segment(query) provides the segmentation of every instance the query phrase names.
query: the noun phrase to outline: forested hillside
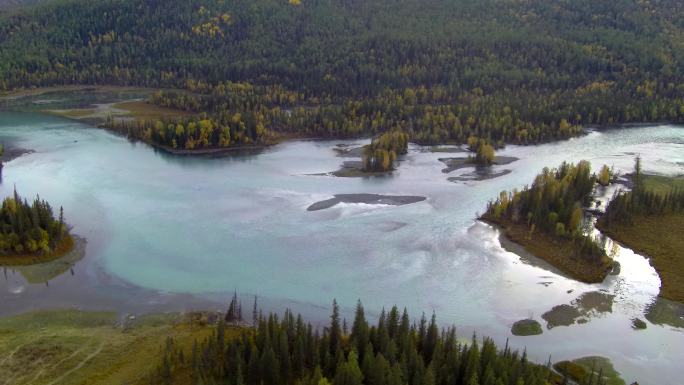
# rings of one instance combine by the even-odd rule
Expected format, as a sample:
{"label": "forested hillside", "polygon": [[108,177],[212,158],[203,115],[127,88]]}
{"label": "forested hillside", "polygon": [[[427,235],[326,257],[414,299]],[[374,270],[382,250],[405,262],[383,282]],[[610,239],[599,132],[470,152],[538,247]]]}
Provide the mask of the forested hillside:
{"label": "forested hillside", "polygon": [[[109,84],[180,88],[205,95],[185,109],[219,107],[227,99],[215,90],[221,84],[243,83],[257,87],[258,97],[246,107],[249,113],[295,104],[312,108],[293,111],[304,124],[296,129],[333,136],[373,134],[397,127],[411,134],[411,139],[422,142],[464,142],[471,134],[497,142],[534,143],[577,135],[585,125],[656,121],[684,122],[684,5],[678,0],[649,1],[534,0],[522,2],[509,0],[228,0],[60,0],[0,18],[0,91],[19,87],[70,84]],[[267,129],[280,130],[281,119],[264,119]]]}

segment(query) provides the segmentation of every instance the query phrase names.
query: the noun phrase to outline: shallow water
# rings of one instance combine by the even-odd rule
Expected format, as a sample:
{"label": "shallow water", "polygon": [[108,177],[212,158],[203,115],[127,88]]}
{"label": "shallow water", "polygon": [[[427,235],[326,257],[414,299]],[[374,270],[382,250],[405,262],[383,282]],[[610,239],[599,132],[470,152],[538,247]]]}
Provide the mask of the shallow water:
{"label": "shallow water", "polygon": [[[8,269],[4,280],[0,278],[0,314],[11,314],[36,308],[64,306],[88,309],[112,309],[124,312],[176,310],[219,305],[236,288],[246,297],[259,294],[262,305],[275,310],[287,306],[323,322],[333,297],[343,305],[348,316],[359,297],[371,315],[384,306],[405,305],[412,314],[436,311],[442,323],[457,323],[463,337],[475,330],[503,342],[509,337],[514,347],[527,347],[530,357],[544,363],[550,353],[554,361],[592,355],[608,356],[627,381],[637,380],[642,384],[675,384],[679,382],[684,346],[684,329],[649,322],[646,331],[632,331],[631,318],[645,319],[644,311],[654,301],[661,281],[646,259],[616,245],[616,258],[621,264],[620,274],[595,285],[578,283],[534,263],[525,262],[501,246],[498,231],[473,219],[499,191],[529,184],[542,167],[558,165],[562,161],[590,160],[596,169],[605,163],[625,172],[630,171],[635,153],[642,155],[645,171],[671,175],[684,173],[684,127],[663,126],[606,130],[563,142],[532,147],[509,146],[499,154],[519,158],[518,162],[493,168],[512,172],[484,181],[451,182],[447,179],[474,171],[465,169],[443,174],[442,154],[414,145],[392,177],[342,178],[316,175],[336,170],[344,160],[333,150],[340,141],[303,141],[281,144],[257,154],[220,157],[173,157],[88,125],[40,114],[0,112],[0,139],[36,151],[5,164],[0,194],[8,195],[15,186],[24,197],[39,194],[56,206],[63,205],[74,233],[87,239],[86,257],[67,273],[46,283],[30,284],[21,273]],[[570,304],[584,293],[600,290],[614,296],[611,311],[593,312],[585,323],[548,329],[541,315],[559,304]],[[342,203],[321,211],[306,211],[311,204],[342,194],[424,195],[426,201],[400,206]],[[542,336],[514,337],[510,332],[511,324],[523,318],[537,319],[545,328]]]}

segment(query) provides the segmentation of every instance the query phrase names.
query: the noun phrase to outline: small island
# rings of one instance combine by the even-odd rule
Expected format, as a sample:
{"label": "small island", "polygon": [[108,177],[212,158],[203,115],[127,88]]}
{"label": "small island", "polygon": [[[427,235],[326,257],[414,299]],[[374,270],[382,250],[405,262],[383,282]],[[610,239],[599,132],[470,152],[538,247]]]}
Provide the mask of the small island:
{"label": "small island", "polygon": [[[565,378],[564,383],[590,384],[617,385],[625,385],[626,383],[622,378],[620,373],[614,367],[611,361],[607,358],[599,356],[588,356],[569,361],[561,361],[554,364],[553,368]],[[639,385],[636,382],[631,385]]]}
{"label": "small island", "polygon": [[507,169],[501,170],[494,170],[492,166],[498,166],[510,164],[518,160],[518,158],[507,156],[496,156],[495,149],[504,146],[500,143],[495,145],[484,139],[474,136],[470,136],[467,140],[467,150],[473,153],[465,157],[440,158],[439,161],[445,164],[446,168],[442,169],[443,173],[448,174],[454,171],[467,168],[473,168],[474,172],[467,173],[459,176],[447,178],[450,182],[456,182],[479,181],[493,179],[508,174],[512,171]]}
{"label": "small island", "polygon": [[469,162],[475,164],[479,166],[491,166],[495,161],[495,148],[489,142],[484,139],[473,136],[470,136],[467,141],[468,146],[469,150],[475,153],[475,157],[471,156],[468,159]]}
{"label": "small island", "polygon": [[340,203],[350,203],[373,204],[392,206],[400,206],[420,202],[426,200],[426,197],[416,196],[395,196],[372,194],[336,194],[333,198],[317,202],[311,205],[307,209],[307,211],[316,211],[330,208]]}
{"label": "small island", "polygon": [[362,171],[369,172],[383,172],[392,171],[398,155],[403,155],[407,153],[408,149],[408,135],[399,129],[390,131],[384,133],[378,137],[373,139],[370,144],[364,147],[362,159]]}
{"label": "small island", "polygon": [[642,172],[641,159],[637,157],[635,163],[635,169],[631,177],[632,191],[619,191],[609,203],[604,214],[597,222],[597,228],[615,240],[650,258],[651,263],[662,279],[660,297],[684,303],[684,260],[681,256],[684,245],[682,234],[684,227],[684,177],[669,177],[653,175],[647,175]]}
{"label": "small island", "polygon": [[511,329],[512,334],[516,336],[528,336],[539,335],[543,333],[541,325],[538,321],[531,319],[523,319],[514,323]]}
{"label": "small island", "polygon": [[592,193],[597,178],[591,171],[589,162],[582,161],[577,164],[564,163],[556,169],[545,168],[535,179],[530,187],[525,187],[522,191],[502,192],[497,200],[490,202],[485,213],[480,218],[484,221],[501,227],[506,237],[522,246],[536,256],[545,260],[575,279],[589,283],[601,282],[610,271],[613,264],[597,240],[585,234],[582,228],[585,207],[591,203]]}
{"label": "small island", "polygon": [[360,148],[346,150],[338,148],[334,149],[342,156],[353,157],[359,153],[361,157],[361,161],[345,161],[340,169],[329,174],[339,177],[355,177],[376,176],[385,175],[395,170],[396,165],[399,155],[405,155],[408,151],[408,146],[409,138],[408,134],[398,129],[393,129],[382,134],[372,139],[371,143]]}
{"label": "small island", "polygon": [[0,264],[13,266],[34,264],[48,261],[59,257],[72,250],[74,246],[74,241],[64,220],[63,211],[60,207],[59,217],[55,218],[52,208],[49,203],[37,197],[31,203],[19,196],[15,190],[13,196],[5,198],[0,209]]}

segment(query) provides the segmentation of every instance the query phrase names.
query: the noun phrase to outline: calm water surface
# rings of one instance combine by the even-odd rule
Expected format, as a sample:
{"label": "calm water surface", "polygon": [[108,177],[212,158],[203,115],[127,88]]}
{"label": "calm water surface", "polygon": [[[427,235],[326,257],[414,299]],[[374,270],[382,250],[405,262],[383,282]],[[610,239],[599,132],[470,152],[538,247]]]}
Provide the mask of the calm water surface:
{"label": "calm water surface", "polygon": [[[508,146],[501,154],[521,158],[517,162],[497,168],[511,173],[491,180],[453,183],[446,178],[470,172],[462,169],[446,175],[438,158],[460,155],[431,152],[429,148],[413,146],[398,170],[391,177],[343,178],[306,175],[335,171],[343,160],[332,150],[341,141],[300,141],[279,145],[259,153],[216,158],[173,157],[91,126],[41,114],[0,112],[0,141],[36,151],[5,164],[0,192],[5,197],[15,186],[22,196],[38,195],[63,208],[75,234],[87,239],[86,258],[37,280],[30,271],[5,269],[5,279],[0,278],[0,314],[12,314],[37,308],[71,307],[132,312],[218,307],[234,289],[244,294],[247,303],[257,294],[265,307],[279,311],[284,305],[324,321],[331,298],[338,298],[348,316],[359,297],[369,313],[398,303],[416,314],[435,311],[442,323],[457,323],[464,338],[474,331],[526,348],[531,357],[541,362],[593,355],[608,356],[626,380],[649,384],[678,384],[684,355],[684,330],[655,320],[643,331],[631,330],[631,320],[652,309],[661,281],[645,259],[629,250],[607,244],[622,266],[620,274],[595,285],[581,284],[503,248],[496,230],[473,219],[500,190],[523,187],[545,166],[555,166],[564,161],[590,160],[596,169],[605,163],[626,172],[631,169],[635,154],[641,154],[646,171],[670,175],[684,174],[684,128],[669,126],[630,128],[592,132],[581,138],[533,147]],[[584,323],[545,329],[542,336],[516,337],[509,334],[511,324],[528,316],[546,324],[540,316],[558,304],[570,304],[584,293],[598,291],[613,301],[586,313]],[[425,202],[397,207],[343,203],[327,210],[308,212],[307,206],[341,193],[367,193],[426,196]]]}

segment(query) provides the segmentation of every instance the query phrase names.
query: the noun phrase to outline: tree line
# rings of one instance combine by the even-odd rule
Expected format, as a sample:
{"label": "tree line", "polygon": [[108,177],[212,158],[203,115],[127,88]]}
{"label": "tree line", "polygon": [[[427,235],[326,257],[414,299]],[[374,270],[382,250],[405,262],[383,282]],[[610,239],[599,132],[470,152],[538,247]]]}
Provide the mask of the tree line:
{"label": "tree line", "polygon": [[553,169],[546,168],[538,175],[530,186],[526,186],[520,191],[502,191],[497,199],[489,202],[483,218],[496,223],[511,223],[528,227],[531,234],[537,231],[541,231],[549,235],[570,240],[577,244],[578,255],[590,261],[601,261],[605,256],[605,252],[598,241],[584,233],[582,226],[584,217],[583,207],[588,207],[592,201],[592,194],[597,178],[591,171],[590,163],[585,160],[575,164],[564,162],[560,167]]}
{"label": "tree line", "polygon": [[664,215],[669,214],[684,213],[684,190],[675,188],[669,189],[668,191],[661,193],[654,191],[645,187],[643,179],[643,175],[640,157],[636,157],[634,169],[632,176],[632,189],[629,191],[618,190],[611,199],[604,213],[600,219],[604,225],[609,226],[615,223],[632,224],[634,217],[644,215]]}
{"label": "tree line", "polygon": [[[405,385],[461,384],[472,385],[542,385],[563,383],[563,378],[546,366],[535,364],[528,361],[526,352],[520,353],[509,348],[507,343],[502,350],[489,338],[479,340],[474,336],[467,344],[459,340],[454,327],[439,329],[434,313],[428,321],[424,314],[418,323],[412,322],[406,310],[401,313],[395,305],[389,312],[383,310],[377,323],[372,325],[367,321],[362,303],[358,302],[351,330],[340,316],[338,304],[334,302],[329,325],[321,330],[288,311],[281,317],[273,314],[255,317],[253,328],[243,327],[237,337],[226,339],[227,324],[222,319],[211,336],[194,344],[191,351],[186,351],[170,338],[163,348],[163,358],[149,381],[153,384],[174,384],[178,383],[207,384],[283,385],[288,384],[315,385]],[[602,380],[592,375],[585,384],[600,384]]]}
{"label": "tree line", "polygon": [[322,98],[285,90],[281,87],[266,87],[245,83],[222,82],[215,86],[203,84],[200,88],[195,82],[188,82],[185,89],[208,94],[196,94],[188,92],[168,91],[154,94],[150,99],[152,104],[198,113],[204,112],[215,113],[224,111],[241,112],[253,112],[264,117],[266,126],[275,131],[321,137],[347,137],[378,134],[386,130],[396,128],[409,133],[413,141],[424,144],[451,143],[465,143],[469,136],[483,137],[499,146],[505,143],[529,144],[568,138],[582,133],[581,118],[574,116],[572,124],[564,114],[557,116],[549,116],[540,109],[523,116],[517,111],[514,103],[503,104],[490,97],[485,97],[480,89],[456,98],[441,86],[430,89],[423,87],[393,90],[388,89],[373,97],[351,98],[340,96]]}
{"label": "tree line", "polygon": [[22,199],[15,190],[13,196],[5,198],[0,209],[0,255],[43,255],[51,253],[56,250],[61,242],[70,238],[64,219],[63,211],[60,207],[59,217],[55,218],[52,208],[49,203],[37,196],[30,204],[27,199]]}

